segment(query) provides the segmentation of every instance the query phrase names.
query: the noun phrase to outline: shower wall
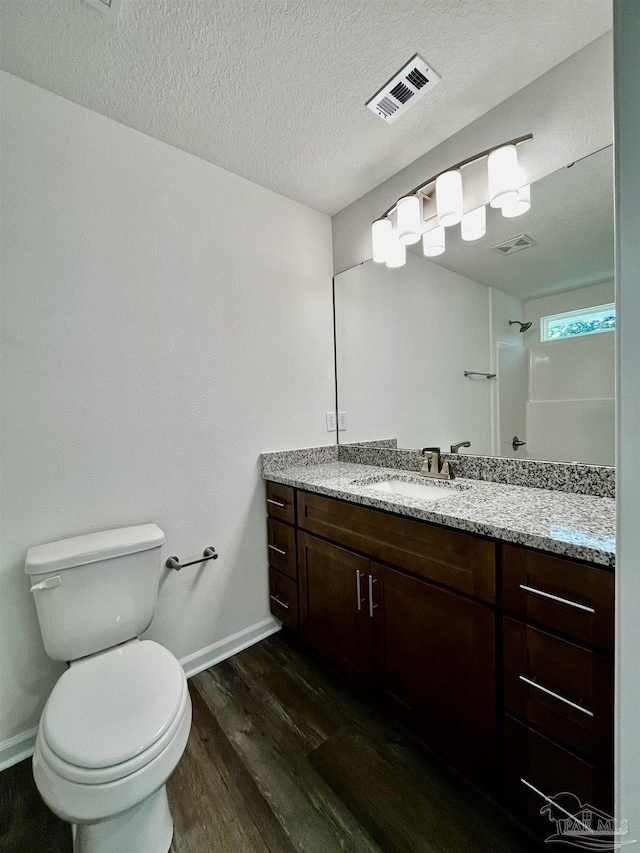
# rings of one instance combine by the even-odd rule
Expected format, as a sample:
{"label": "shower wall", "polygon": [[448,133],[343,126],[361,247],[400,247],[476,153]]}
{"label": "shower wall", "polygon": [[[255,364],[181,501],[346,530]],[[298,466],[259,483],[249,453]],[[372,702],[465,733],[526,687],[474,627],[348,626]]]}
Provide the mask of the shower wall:
{"label": "shower wall", "polygon": [[527,458],[527,445],[513,451],[512,444],[514,436],[526,441],[527,364],[526,351],[518,326],[509,326],[509,320],[523,320],[523,302],[516,297],[494,288],[490,288],[491,344],[492,361],[490,370],[498,375],[498,380],[492,384],[492,454],[501,456]]}
{"label": "shower wall", "polygon": [[615,460],[615,333],[607,332],[542,343],[540,337],[541,317],[614,302],[614,284],[610,281],[525,302],[523,315],[534,324],[523,336],[529,351],[529,369],[528,400],[526,405],[527,451],[530,457],[562,461],[587,460],[594,464],[613,465]]}

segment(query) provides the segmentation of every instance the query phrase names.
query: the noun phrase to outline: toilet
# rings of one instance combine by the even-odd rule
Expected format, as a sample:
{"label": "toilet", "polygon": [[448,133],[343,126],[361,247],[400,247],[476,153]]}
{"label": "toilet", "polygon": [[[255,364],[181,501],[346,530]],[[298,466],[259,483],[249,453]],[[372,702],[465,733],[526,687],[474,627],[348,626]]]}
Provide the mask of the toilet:
{"label": "toilet", "polygon": [[73,825],[74,853],[167,853],[172,841],[173,827],[165,784],[185,749],[191,725],[191,702],[183,669],[176,658],[160,644],[138,638],[152,622],[162,568],[160,551],[165,535],[154,523],[84,535],[28,549],[26,564],[46,653],[53,659],[70,663],[50,694],[40,721],[33,760],[34,780],[43,799],[53,812]]}

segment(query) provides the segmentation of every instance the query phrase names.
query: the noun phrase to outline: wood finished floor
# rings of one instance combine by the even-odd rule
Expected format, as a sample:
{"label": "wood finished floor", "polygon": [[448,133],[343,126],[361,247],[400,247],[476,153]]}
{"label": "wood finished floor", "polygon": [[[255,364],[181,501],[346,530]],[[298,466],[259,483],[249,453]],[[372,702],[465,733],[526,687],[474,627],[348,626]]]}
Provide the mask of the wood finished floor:
{"label": "wood finished floor", "polygon": [[[381,716],[364,697],[323,664],[276,635],[189,680],[193,707],[193,724],[187,748],[168,785],[175,830],[171,853],[387,853],[533,853],[541,849],[497,808],[421,748],[401,727]],[[32,782],[30,759],[0,774],[0,852],[5,853],[71,853],[69,827],[56,819],[42,803]]]}

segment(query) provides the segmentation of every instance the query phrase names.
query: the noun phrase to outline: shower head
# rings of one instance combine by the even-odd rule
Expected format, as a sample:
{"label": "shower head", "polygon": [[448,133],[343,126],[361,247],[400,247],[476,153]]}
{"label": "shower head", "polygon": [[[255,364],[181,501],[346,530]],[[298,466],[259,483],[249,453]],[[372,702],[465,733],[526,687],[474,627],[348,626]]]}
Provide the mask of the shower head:
{"label": "shower head", "polygon": [[519,332],[522,333],[526,332],[532,325],[532,322],[527,322],[523,323],[519,321],[510,320],[509,323],[510,326],[516,324],[520,326]]}

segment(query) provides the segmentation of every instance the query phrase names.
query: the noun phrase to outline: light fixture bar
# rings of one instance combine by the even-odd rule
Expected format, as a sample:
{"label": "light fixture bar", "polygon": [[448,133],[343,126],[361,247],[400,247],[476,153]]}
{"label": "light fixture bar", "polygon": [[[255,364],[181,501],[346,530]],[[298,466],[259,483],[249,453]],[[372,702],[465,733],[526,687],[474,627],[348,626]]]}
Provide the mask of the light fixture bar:
{"label": "light fixture bar", "polygon": [[[509,145],[518,146],[533,139],[533,134],[529,133],[485,150],[470,157],[438,173],[429,179],[403,195],[403,197],[415,195],[417,193],[430,194],[426,192],[428,186],[434,184],[437,178],[445,172],[454,171],[489,156],[495,150]],[[386,217],[396,208],[397,202],[396,202],[382,214],[380,218]]]}

